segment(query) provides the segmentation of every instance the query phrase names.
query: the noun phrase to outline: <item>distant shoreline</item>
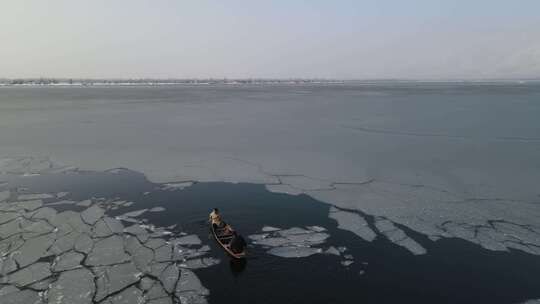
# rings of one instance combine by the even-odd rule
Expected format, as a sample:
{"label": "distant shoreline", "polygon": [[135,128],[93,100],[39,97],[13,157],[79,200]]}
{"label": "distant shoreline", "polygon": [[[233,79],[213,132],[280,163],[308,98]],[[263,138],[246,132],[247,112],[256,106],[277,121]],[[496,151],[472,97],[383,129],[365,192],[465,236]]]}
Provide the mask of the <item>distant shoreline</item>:
{"label": "distant shoreline", "polygon": [[354,84],[359,85],[389,85],[424,84],[459,84],[468,85],[521,84],[540,84],[540,79],[486,79],[470,80],[466,79],[462,80],[457,79],[425,80],[376,79],[370,80],[350,80],[328,79],[152,79],[148,78],[140,79],[101,79],[37,78],[18,78],[16,79],[4,78],[0,80],[0,87],[27,86],[89,87],[94,86],[163,86],[186,85],[309,85],[313,84],[318,85]]}

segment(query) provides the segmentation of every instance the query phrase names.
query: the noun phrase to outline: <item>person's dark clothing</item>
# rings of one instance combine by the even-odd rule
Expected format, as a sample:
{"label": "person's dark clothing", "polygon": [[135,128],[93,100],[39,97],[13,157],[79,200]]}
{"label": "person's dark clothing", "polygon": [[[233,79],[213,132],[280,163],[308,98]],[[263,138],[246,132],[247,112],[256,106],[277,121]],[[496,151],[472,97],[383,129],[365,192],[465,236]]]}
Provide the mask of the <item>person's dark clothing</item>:
{"label": "person's dark clothing", "polygon": [[239,253],[243,251],[246,246],[246,243],[244,239],[241,235],[237,234],[232,239],[230,243],[230,247],[233,252],[235,253]]}

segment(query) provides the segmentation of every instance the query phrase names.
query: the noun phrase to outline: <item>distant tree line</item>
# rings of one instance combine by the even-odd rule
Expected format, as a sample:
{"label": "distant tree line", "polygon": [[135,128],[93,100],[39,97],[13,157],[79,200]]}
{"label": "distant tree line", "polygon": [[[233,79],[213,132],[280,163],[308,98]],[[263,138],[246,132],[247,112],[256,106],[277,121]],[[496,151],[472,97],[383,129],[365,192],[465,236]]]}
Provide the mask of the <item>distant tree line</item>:
{"label": "distant tree line", "polygon": [[110,79],[87,79],[81,78],[77,79],[73,78],[45,78],[28,78],[6,79],[0,79],[0,84],[5,85],[91,85],[148,85],[171,84],[298,84],[321,83],[338,83],[343,81],[328,79],[302,79],[298,78],[284,79],[265,79],[259,78],[237,79],[230,79],[224,78],[218,79],[214,78],[202,79],[195,78],[191,79],[158,79],[146,78]]}

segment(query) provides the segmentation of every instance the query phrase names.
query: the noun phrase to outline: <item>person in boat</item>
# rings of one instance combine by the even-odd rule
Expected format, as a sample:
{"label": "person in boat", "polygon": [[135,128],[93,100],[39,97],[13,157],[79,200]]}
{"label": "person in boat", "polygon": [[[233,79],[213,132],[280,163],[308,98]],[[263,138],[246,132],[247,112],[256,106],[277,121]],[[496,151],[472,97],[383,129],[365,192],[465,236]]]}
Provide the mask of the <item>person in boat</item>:
{"label": "person in boat", "polygon": [[217,208],[214,208],[210,214],[209,215],[209,220],[213,226],[214,228],[218,228],[222,227],[224,223],[222,222],[221,217]]}
{"label": "person in boat", "polygon": [[235,233],[234,229],[228,224],[227,224],[224,222],[222,222],[223,226],[222,230],[220,234],[221,235],[230,235]]}
{"label": "person in boat", "polygon": [[235,253],[239,253],[243,252],[246,246],[246,243],[243,237],[235,231],[233,231],[233,237],[230,242],[229,246],[232,252],[233,251]]}

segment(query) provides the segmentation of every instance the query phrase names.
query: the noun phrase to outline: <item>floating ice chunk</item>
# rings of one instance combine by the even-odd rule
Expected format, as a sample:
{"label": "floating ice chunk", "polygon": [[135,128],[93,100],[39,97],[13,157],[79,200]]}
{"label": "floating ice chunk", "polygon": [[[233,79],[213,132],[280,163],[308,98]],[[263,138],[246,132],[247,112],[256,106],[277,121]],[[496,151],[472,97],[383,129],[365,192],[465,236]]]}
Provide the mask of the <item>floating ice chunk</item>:
{"label": "floating ice chunk", "polygon": [[38,292],[26,289],[27,290],[23,290],[7,294],[4,296],[2,296],[2,304],[25,304],[29,303],[36,304],[41,304],[42,302]]}
{"label": "floating ice chunk", "polygon": [[163,284],[163,288],[169,293],[170,293],[175,289],[175,285],[178,279],[180,272],[178,268],[175,264],[169,264],[163,271],[159,277],[159,279],[162,283]]}
{"label": "floating ice chunk", "polygon": [[0,297],[1,297],[10,293],[18,292],[19,290],[18,288],[12,285],[5,285],[4,287],[0,287]]}
{"label": "floating ice chunk", "polygon": [[341,247],[337,247],[338,251],[342,253],[345,253],[343,252],[347,251],[347,247],[343,246],[339,246]]}
{"label": "floating ice chunk", "polygon": [[180,182],[178,183],[167,183],[162,185],[161,189],[164,190],[171,191],[178,190],[182,190],[193,185],[195,183],[191,182]]}
{"label": "floating ice chunk", "polygon": [[[172,304],[172,302],[166,291],[163,288],[161,284],[153,284],[152,286],[145,295],[148,300],[150,300],[147,304],[153,303],[158,304],[164,304],[162,303],[168,304]],[[170,301],[168,302],[160,302],[158,301],[163,299],[167,299]]]}
{"label": "floating ice chunk", "polygon": [[145,302],[145,300],[141,290],[133,286],[130,287],[111,297],[107,300],[112,304],[141,304]]}
{"label": "floating ice chunk", "polygon": [[342,265],[346,267],[347,267],[354,263],[354,261],[350,260],[344,260],[346,261],[342,261],[341,264]]}
{"label": "floating ice chunk", "polygon": [[312,231],[301,228],[296,227],[292,227],[292,228],[287,229],[276,232],[280,235],[285,236],[295,235],[304,234],[312,233],[310,232]]}
{"label": "floating ice chunk", "polygon": [[149,212],[162,212],[166,210],[164,207],[158,206],[159,207],[154,207],[150,209],[149,208]]}
{"label": "floating ice chunk", "polygon": [[149,266],[154,258],[154,252],[153,250],[143,246],[141,246],[137,249],[132,251],[131,256],[132,254],[132,259],[138,269],[145,272],[149,270],[151,266]]}
{"label": "floating ice chunk", "polygon": [[340,251],[336,248],[332,246],[330,247],[325,251],[323,252],[326,254],[330,254],[339,256],[341,255]]}
{"label": "floating ice chunk", "polygon": [[57,257],[52,267],[53,271],[57,272],[74,269],[75,268],[81,267],[80,262],[84,259],[84,255],[79,253],[73,252],[67,252]]}
{"label": "floating ice chunk", "polygon": [[376,235],[369,227],[366,221],[358,214],[351,212],[341,211],[334,207],[331,207],[329,213],[329,217],[337,221],[338,223],[338,228],[345,230],[350,231],[354,233],[363,239],[369,242],[373,241],[376,237]]}
{"label": "floating ice chunk", "polygon": [[143,290],[146,290],[144,291],[150,290],[155,283],[156,282],[152,279],[147,277],[143,277],[140,281],[139,283],[139,287]]}
{"label": "floating ice chunk", "polygon": [[[76,241],[80,236],[80,233],[76,231],[72,231],[62,235],[61,237],[57,238],[54,244],[50,247],[49,251],[57,255],[62,253],[73,249]],[[65,233],[63,231],[59,230],[57,230],[61,233]]]}
{"label": "floating ice chunk", "polygon": [[181,247],[175,246],[173,252],[173,260],[178,261],[185,261],[188,259],[190,259],[206,255],[210,249],[207,245],[204,246],[198,249],[185,248]]}
{"label": "floating ice chunk", "polygon": [[8,222],[4,224],[0,225],[0,239],[5,239],[9,237],[17,234],[20,233],[20,225],[21,221],[23,223],[27,221],[26,219],[22,218],[18,218],[16,219]]}
{"label": "floating ice chunk", "polygon": [[124,233],[125,232],[133,235],[146,234],[148,233],[146,229],[143,228],[143,225],[142,225],[135,224],[123,229]]}
{"label": "floating ice chunk", "polygon": [[264,226],[262,229],[263,232],[272,232],[277,231],[282,229],[280,228],[270,226]]}
{"label": "floating ice chunk", "polygon": [[287,238],[279,237],[271,237],[263,239],[256,241],[253,243],[263,246],[274,247],[286,245],[292,243],[292,241]]}
{"label": "floating ice chunk", "polygon": [[70,193],[68,192],[58,192],[56,195],[57,198],[62,198],[68,195]]}
{"label": "floating ice chunk", "polygon": [[[0,266],[1,266],[0,273],[2,276],[7,278],[8,277],[4,275],[6,274],[14,271],[17,270],[17,265],[14,259],[8,256],[2,260],[0,260],[1,261]],[[3,256],[6,252],[1,252]]]}
{"label": "floating ice chunk", "polygon": [[287,246],[285,247],[277,247],[270,249],[267,253],[277,256],[287,258],[297,258],[310,256],[322,252],[322,249],[318,248],[305,247]]}
{"label": "floating ice chunk", "polygon": [[196,275],[191,271],[187,269],[182,269],[180,277],[176,285],[175,291],[175,295],[179,298],[181,303],[206,303],[205,296],[209,295],[209,291],[202,284]]}
{"label": "floating ice chunk", "polygon": [[25,200],[39,200],[53,198],[56,196],[50,194],[44,193],[42,194],[26,194],[18,195],[17,199],[22,201]]}
{"label": "floating ice chunk", "polygon": [[120,216],[127,217],[137,217],[145,213],[149,209],[140,209],[142,210],[138,210],[125,213]]}
{"label": "floating ice chunk", "polygon": [[255,235],[250,235],[247,237],[254,241],[259,241],[264,239],[268,237],[271,234],[253,234]]}
{"label": "floating ice chunk", "polygon": [[417,255],[425,254],[426,250],[419,244],[411,238],[406,235],[403,231],[394,225],[394,223],[386,219],[380,218],[376,220],[375,225],[378,230],[387,237],[390,241],[407,249],[414,254]]}
{"label": "floating ice chunk", "polygon": [[96,300],[100,300],[111,294],[121,290],[130,285],[134,283],[138,282],[141,272],[137,269],[133,263],[128,263],[124,264],[114,265],[110,267],[104,267],[98,271],[97,285]]}
{"label": "floating ice chunk", "polygon": [[4,212],[0,213],[0,224],[3,224],[13,220],[21,216],[22,215],[17,212]]}
{"label": "floating ice chunk", "polygon": [[202,242],[198,236],[196,235],[188,235],[183,237],[177,238],[174,240],[170,242],[177,245],[200,245]]}
{"label": "floating ice chunk", "polygon": [[192,259],[188,260],[181,264],[179,266],[183,268],[196,269],[202,268],[206,268],[211,266],[216,265],[220,262],[220,260],[215,258],[209,257],[203,257],[205,258],[200,258]]}
{"label": "floating ice chunk", "polygon": [[170,245],[165,245],[160,247],[155,250],[155,261],[160,262],[164,262],[169,261],[171,260],[172,248]]}
{"label": "floating ice chunk", "polygon": [[29,201],[25,201],[6,203],[2,203],[0,206],[0,211],[23,211],[21,210],[31,211],[41,207],[43,204],[41,200],[33,200]]}
{"label": "floating ice chunk", "polygon": [[327,230],[326,228],[319,226],[307,226],[307,228],[313,231],[318,232],[323,232]]}
{"label": "floating ice chunk", "polygon": [[50,203],[47,203],[47,206],[65,205],[73,204],[77,203],[75,201],[67,200],[63,200],[59,201]]}
{"label": "floating ice chunk", "polygon": [[61,273],[59,279],[52,284],[47,294],[48,303],[63,304],[70,304],[74,303],[81,304],[88,304],[92,303],[92,299],[95,291],[94,278],[93,274],[87,269],[84,268],[80,269],[72,270]]}
{"label": "floating ice chunk", "polygon": [[303,193],[302,189],[298,189],[286,184],[266,184],[265,187],[269,192],[280,193],[282,193],[290,195],[299,195]]}
{"label": "floating ice chunk", "polygon": [[132,218],[121,216],[116,216],[115,219],[120,220],[125,222],[134,223],[138,223],[141,221]]}
{"label": "floating ice chunk", "polygon": [[93,205],[93,206],[81,212],[81,217],[84,222],[90,225],[94,225],[104,214],[105,210],[96,205]]}
{"label": "floating ice chunk", "polygon": [[106,172],[114,174],[118,174],[122,172],[123,171],[125,171],[125,169],[121,168],[113,168],[115,169],[110,169],[106,171]]}
{"label": "floating ice chunk", "polygon": [[38,262],[20,270],[12,274],[8,275],[7,283],[12,284],[18,287],[23,287],[32,283],[39,281],[48,277],[52,275],[49,263]]}
{"label": "floating ice chunk", "polygon": [[50,221],[55,215],[56,217],[57,212],[55,209],[48,207],[42,207],[44,208],[40,208],[34,211],[29,214],[32,219],[44,219],[48,221]]}
{"label": "floating ice chunk", "polygon": [[77,238],[74,244],[74,249],[79,252],[88,253],[92,250],[94,244],[93,241],[88,234],[84,233]]}
{"label": "floating ice chunk", "polygon": [[93,249],[88,255],[85,261],[86,264],[91,266],[108,265],[116,264],[128,261],[130,258],[126,254],[124,250],[123,239],[119,236],[113,235],[113,236],[97,241],[94,245]]}
{"label": "floating ice chunk", "polygon": [[84,200],[76,203],[77,206],[88,207],[92,204],[92,201],[88,199],[89,200]]}
{"label": "floating ice chunk", "polygon": [[35,237],[39,236],[53,232],[56,228],[50,225],[47,221],[43,220],[38,220],[36,221],[32,221],[26,222],[24,226],[22,228],[22,235],[24,239],[31,239]]}
{"label": "floating ice chunk", "polygon": [[[173,304],[173,301],[168,297],[162,297],[164,298],[152,299],[146,302],[146,304]],[[188,303],[189,302],[184,302],[186,303]],[[203,301],[201,304],[204,303]],[[179,302],[182,303],[184,303],[183,302]]]}
{"label": "floating ice chunk", "polygon": [[365,274],[365,270],[360,270],[359,273],[360,276]]}
{"label": "floating ice chunk", "polygon": [[45,257],[51,255],[48,251],[49,247],[53,244],[55,240],[53,236],[49,235],[45,235],[36,237],[26,241],[22,246],[18,249],[17,254],[13,254],[14,259],[16,260],[20,267],[24,267],[33,263],[39,260],[40,258]]}

